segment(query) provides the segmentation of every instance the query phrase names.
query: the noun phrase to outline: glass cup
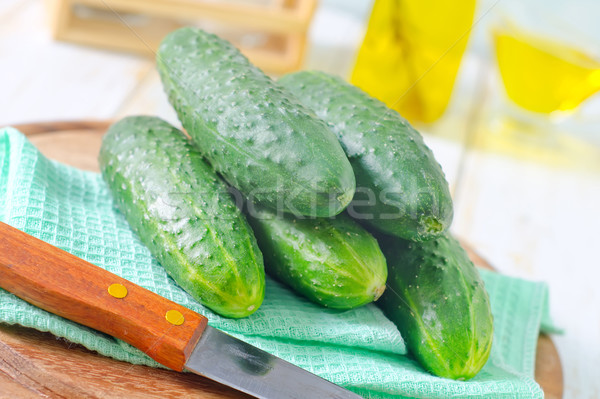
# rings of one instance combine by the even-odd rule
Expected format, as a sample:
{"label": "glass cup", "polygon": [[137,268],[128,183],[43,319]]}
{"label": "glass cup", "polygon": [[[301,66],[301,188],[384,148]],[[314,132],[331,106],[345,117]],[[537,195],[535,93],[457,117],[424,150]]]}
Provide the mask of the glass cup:
{"label": "glass cup", "polygon": [[[600,122],[597,116],[582,117],[578,114],[584,103],[600,99],[596,94],[600,92],[600,30],[586,29],[586,12],[594,12],[582,6],[585,1],[563,2],[550,0],[546,2],[532,1],[526,2],[513,2],[499,12],[499,16],[489,30],[496,72],[494,88],[494,100],[488,123],[492,141],[496,147],[508,148],[534,158],[552,156],[547,152],[590,152],[577,133],[588,131],[587,138],[600,144],[600,130],[596,130],[596,137],[589,133],[589,127]],[[600,101],[596,101],[595,107],[600,109]],[[573,5],[578,7],[578,12],[574,13]],[[594,5],[594,9],[600,11],[600,6]]]}

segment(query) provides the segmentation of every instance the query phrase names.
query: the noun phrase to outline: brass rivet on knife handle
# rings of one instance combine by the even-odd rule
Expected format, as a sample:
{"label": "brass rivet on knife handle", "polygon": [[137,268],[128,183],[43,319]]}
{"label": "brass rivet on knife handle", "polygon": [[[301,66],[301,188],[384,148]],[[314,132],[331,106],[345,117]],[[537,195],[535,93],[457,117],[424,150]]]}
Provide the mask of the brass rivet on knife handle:
{"label": "brass rivet on knife handle", "polygon": [[[47,311],[103,332],[127,342],[141,350],[158,362],[174,370],[182,371],[188,358],[207,325],[206,317],[156,294],[73,255],[16,229],[0,221],[0,286],[24,300]],[[165,321],[166,310],[176,310],[180,316],[172,319],[183,323],[177,328]],[[122,285],[127,292],[125,300],[116,300],[111,292],[123,294],[123,289],[109,289],[114,285]]]}
{"label": "brass rivet on knife handle", "polygon": [[182,325],[184,323],[185,319],[183,315],[179,311],[175,310],[170,310],[166,312],[165,317],[168,322],[176,326]]}
{"label": "brass rivet on knife handle", "polygon": [[127,288],[122,284],[116,283],[112,284],[108,287],[108,293],[115,298],[120,299],[124,298],[127,296],[128,292]]}

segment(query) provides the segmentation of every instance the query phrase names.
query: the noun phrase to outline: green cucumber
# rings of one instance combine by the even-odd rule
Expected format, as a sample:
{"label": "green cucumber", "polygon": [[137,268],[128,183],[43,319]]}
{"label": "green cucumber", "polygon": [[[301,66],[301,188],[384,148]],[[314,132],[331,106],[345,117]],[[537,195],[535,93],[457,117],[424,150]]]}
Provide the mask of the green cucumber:
{"label": "green cucumber", "polygon": [[103,139],[99,160],[103,177],[110,189],[116,204],[140,239],[179,286],[204,305],[223,316],[237,318],[247,316],[258,309],[264,299],[265,281],[263,258],[250,227],[229,193],[227,185],[215,173],[189,141],[183,133],[159,118],[141,116],[122,119],[111,126]]}
{"label": "green cucumber", "polygon": [[378,230],[407,239],[419,241],[432,238],[446,231],[452,222],[453,208],[448,184],[440,166],[418,132],[398,113],[354,86],[345,82],[341,79],[322,72],[298,72],[281,77],[278,83],[289,90],[326,122],[337,135],[353,167],[357,186],[354,201],[348,209],[349,214]]}
{"label": "green cucumber", "polygon": [[323,306],[338,309],[351,309],[377,300],[384,291],[387,277],[387,268],[385,259],[375,238],[344,213],[335,218],[299,219],[288,215],[280,216],[264,208],[260,210],[250,208],[252,216],[248,220],[253,228],[260,247],[265,257],[265,267],[268,274],[286,284],[298,293]]}
{"label": "green cucumber", "polygon": [[157,65],[164,88],[184,127],[202,153],[227,182],[239,190],[251,201],[298,215],[325,217],[336,215],[346,207],[354,195],[355,181],[352,168],[335,136],[323,122],[252,64],[234,47],[226,41],[199,29],[186,27],[176,30],[165,37],[157,52]]}
{"label": "green cucumber", "polygon": [[425,369],[437,376],[454,379],[467,380],[476,375],[486,363],[491,350],[493,335],[493,320],[488,296],[478,272],[457,240],[447,233],[437,238],[422,242],[413,242],[390,236],[378,238],[388,263],[388,288],[378,303],[388,318],[397,325],[410,351]]}

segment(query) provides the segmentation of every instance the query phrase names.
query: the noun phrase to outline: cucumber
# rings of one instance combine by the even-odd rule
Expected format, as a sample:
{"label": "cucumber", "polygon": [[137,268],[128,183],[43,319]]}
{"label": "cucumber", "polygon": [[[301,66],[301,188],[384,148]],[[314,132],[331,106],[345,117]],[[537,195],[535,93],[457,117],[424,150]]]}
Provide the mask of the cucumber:
{"label": "cucumber", "polygon": [[258,309],[264,299],[265,281],[263,258],[250,227],[229,193],[227,185],[219,178],[181,131],[156,117],[137,116],[122,119],[111,126],[103,139],[99,159],[102,174],[109,187],[117,206],[141,240],[173,279],[194,298],[217,313],[227,317],[237,318],[247,316]]}
{"label": "cucumber", "polygon": [[352,168],[335,136],[323,122],[252,64],[228,42],[201,30],[187,27],[175,31],[166,36],[160,45],[157,55],[157,66],[165,90],[184,127],[202,153],[227,182],[239,190],[251,201],[298,215],[325,217],[336,215],[346,207],[353,197],[355,184]]}
{"label": "cucumber", "polygon": [[387,277],[387,268],[385,259],[375,238],[344,213],[335,218],[299,219],[289,216],[279,216],[268,210],[255,208],[248,219],[254,231],[261,249],[265,257],[265,267],[268,274],[286,284],[298,293],[312,301],[326,307],[338,309],[351,309],[377,300],[384,291]]}
{"label": "cucumber", "polygon": [[491,350],[493,334],[493,320],[488,296],[478,272],[459,243],[449,233],[437,238],[423,242],[412,242],[389,236],[380,238],[380,243],[387,259],[389,271],[388,288],[378,303],[384,312],[398,327],[410,351],[425,369],[437,376],[454,379],[467,380],[476,375],[486,363]]}
{"label": "cucumber", "polygon": [[440,166],[418,132],[394,110],[341,79],[322,72],[308,72],[304,71],[283,76],[278,83],[293,93],[307,106],[315,111],[318,117],[323,119],[337,135],[353,167],[357,186],[354,201],[348,209],[350,215],[378,230],[407,239],[418,241],[432,238],[444,232],[450,225],[454,214],[448,184]]}

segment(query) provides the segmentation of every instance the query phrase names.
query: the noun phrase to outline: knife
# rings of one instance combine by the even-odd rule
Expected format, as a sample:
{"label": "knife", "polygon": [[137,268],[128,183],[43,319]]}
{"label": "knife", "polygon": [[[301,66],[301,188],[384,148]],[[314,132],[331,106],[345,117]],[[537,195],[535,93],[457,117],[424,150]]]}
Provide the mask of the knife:
{"label": "knife", "polygon": [[0,287],[28,302],[47,311],[118,338],[136,347],[161,364],[176,371],[187,370],[259,398],[271,399],[314,398],[324,399],[361,398],[360,396],[270,354],[207,325],[207,318],[118,276],[6,224],[0,221]]}

